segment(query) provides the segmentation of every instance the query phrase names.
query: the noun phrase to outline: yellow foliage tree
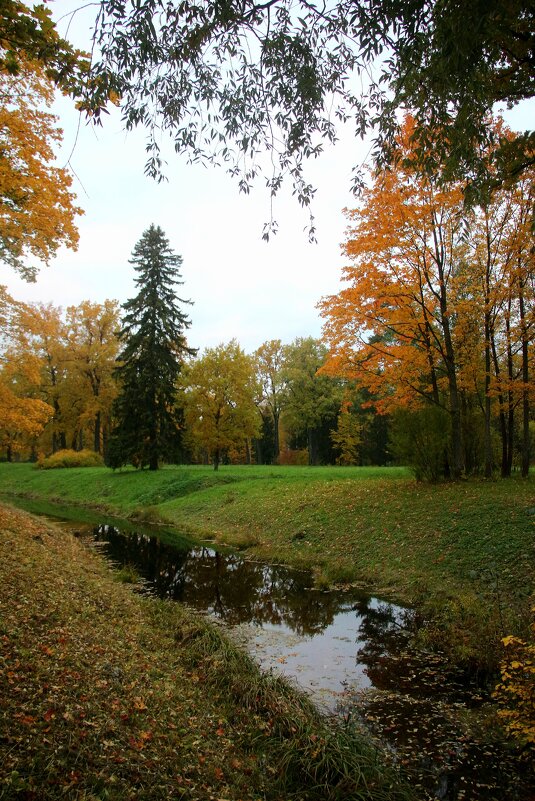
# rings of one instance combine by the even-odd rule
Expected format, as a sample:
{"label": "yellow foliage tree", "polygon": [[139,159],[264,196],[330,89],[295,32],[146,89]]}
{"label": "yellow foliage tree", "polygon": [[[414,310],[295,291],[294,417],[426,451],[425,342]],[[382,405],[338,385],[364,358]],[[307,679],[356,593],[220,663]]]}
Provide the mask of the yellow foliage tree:
{"label": "yellow foliage tree", "polygon": [[18,71],[15,76],[5,69],[0,69],[0,259],[28,280],[34,280],[37,268],[27,260],[33,258],[47,264],[62,244],[76,250],[78,235],[74,222],[76,215],[83,213],[75,204],[75,196],[70,190],[72,179],[67,169],[55,166],[54,145],[61,140],[62,132],[55,125],[57,118],[47,110],[53,100],[53,86],[40,65],[19,58]]}
{"label": "yellow foliage tree", "polygon": [[217,470],[223,454],[247,445],[250,439],[258,434],[260,429],[260,414],[255,402],[259,391],[256,378],[254,362],[233,339],[229,344],[205,350],[202,356],[184,367],[181,377],[182,400],[189,439],[191,443],[205,449]]}
{"label": "yellow foliage tree", "polygon": [[[497,685],[494,695],[501,707],[499,713],[509,734],[527,746],[535,750],[535,641],[527,642],[521,639],[510,635],[503,639],[503,643],[506,653],[506,658],[501,667],[501,682]],[[531,626],[532,632],[535,636],[535,621]],[[535,614],[535,606],[531,611]]]}

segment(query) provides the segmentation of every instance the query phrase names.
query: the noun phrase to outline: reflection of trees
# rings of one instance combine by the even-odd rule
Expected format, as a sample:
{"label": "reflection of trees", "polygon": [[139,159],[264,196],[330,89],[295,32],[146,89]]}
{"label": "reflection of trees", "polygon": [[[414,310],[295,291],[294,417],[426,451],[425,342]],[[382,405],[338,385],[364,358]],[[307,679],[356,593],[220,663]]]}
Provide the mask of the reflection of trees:
{"label": "reflection of trees", "polygon": [[100,526],[95,532],[96,537],[107,542],[106,553],[109,559],[119,564],[132,564],[151,585],[153,590],[158,596],[184,602],[197,609],[209,611],[232,625],[244,622],[260,625],[264,623],[283,624],[299,634],[311,635],[320,632],[332,622],[336,614],[347,602],[347,597],[340,593],[319,593],[312,590],[309,574],[279,566],[269,566],[244,560],[233,554],[223,554],[206,547],[183,550],[164,543],[156,537],[139,534],[124,534],[112,527]]}
{"label": "reflection of trees", "polygon": [[[354,607],[361,617],[360,634],[361,647],[358,653],[358,661],[366,666],[366,672],[373,685],[379,689],[405,692],[412,695],[429,695],[430,686],[438,676],[443,675],[443,670],[436,670],[441,659],[429,654],[419,653],[410,647],[409,641],[414,629],[414,612],[391,604],[370,599],[362,599]],[[439,683],[445,684],[443,677]]]}

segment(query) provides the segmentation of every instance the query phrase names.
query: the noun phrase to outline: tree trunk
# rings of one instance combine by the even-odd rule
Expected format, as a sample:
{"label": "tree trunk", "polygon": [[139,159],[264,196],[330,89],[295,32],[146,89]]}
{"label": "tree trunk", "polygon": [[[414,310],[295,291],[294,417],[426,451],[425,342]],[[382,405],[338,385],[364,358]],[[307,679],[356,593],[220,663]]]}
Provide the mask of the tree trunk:
{"label": "tree trunk", "polygon": [[279,428],[280,412],[273,412],[273,420],[274,430],[273,434],[274,444],[274,459],[277,464],[280,454],[280,445]]}
{"label": "tree trunk", "polygon": [[507,474],[511,476],[514,448],[514,422],[515,402],[513,389],[514,375],[514,365],[510,326],[510,314],[508,314],[506,321],[507,349],[507,370],[508,378],[507,401],[507,417],[508,421],[507,430],[508,435],[507,456]]}
{"label": "tree trunk", "polygon": [[315,430],[309,427],[307,430],[308,460],[309,466],[313,466],[317,464],[317,441],[316,434]]}
{"label": "tree trunk", "polygon": [[519,301],[522,351],[522,440],[521,467],[521,474],[523,478],[527,478],[529,474],[530,458],[529,403],[529,372],[528,349],[528,337],[525,310],[524,287],[523,281],[519,279]]}
{"label": "tree trunk", "polygon": [[218,447],[214,452],[213,463],[215,472],[219,469],[220,455],[220,450]]}
{"label": "tree trunk", "polygon": [[448,382],[449,398],[449,411],[451,418],[451,477],[456,480],[462,477],[464,466],[462,444],[462,429],[460,401],[457,380],[455,355],[451,330],[447,291],[447,277],[445,273],[445,248],[438,230],[438,227],[434,219],[435,226],[433,232],[435,247],[435,254],[439,283],[438,295],[440,306],[440,319],[444,340],[444,358]]}
{"label": "tree trunk", "polygon": [[502,389],[501,380],[501,372],[497,354],[494,336],[491,336],[491,346],[495,377],[496,377],[498,388],[499,425],[501,444],[501,477],[505,478],[510,476],[510,471],[508,465],[508,446],[507,423],[505,411],[505,401]]}
{"label": "tree trunk", "polygon": [[94,422],[94,451],[97,453],[101,453],[101,414],[99,410],[95,415]]}
{"label": "tree trunk", "polygon": [[491,478],[493,465],[492,450],[491,427],[491,398],[490,394],[491,378],[491,333],[492,323],[490,307],[491,258],[491,245],[489,223],[488,216],[486,216],[486,234],[487,256],[485,274],[484,299],[484,329],[485,345],[484,350],[485,372],[484,428],[485,478]]}

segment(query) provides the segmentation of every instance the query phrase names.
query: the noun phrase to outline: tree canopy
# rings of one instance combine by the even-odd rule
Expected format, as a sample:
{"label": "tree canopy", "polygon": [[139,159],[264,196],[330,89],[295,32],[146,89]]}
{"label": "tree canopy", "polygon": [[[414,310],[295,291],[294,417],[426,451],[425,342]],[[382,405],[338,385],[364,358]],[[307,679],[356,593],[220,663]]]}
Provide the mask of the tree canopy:
{"label": "tree canopy", "polygon": [[56,126],[57,118],[46,110],[53,100],[53,87],[42,66],[19,57],[15,74],[0,68],[0,259],[30,281],[35,277],[36,269],[28,260],[31,256],[47,263],[61,245],[76,249],[78,236],[74,221],[81,210],[75,204],[75,196],[70,190],[72,180],[68,170],[55,165],[54,145],[61,140],[61,131]]}
{"label": "tree canopy", "polygon": [[[149,129],[147,172],[160,177],[162,166],[159,139],[162,129],[171,134],[176,151],[188,153],[192,160],[224,162],[245,191],[262,171],[273,194],[289,174],[301,203],[309,205],[314,192],[303,176],[303,158],[319,154],[325,141],[335,140],[337,120],[352,120],[357,134],[376,128],[374,159],[380,167],[396,157],[397,110],[410,110],[416,119],[414,156],[420,168],[482,183],[490,177],[518,176],[533,160],[534,134],[529,132],[490,151],[487,147],[495,135],[487,120],[495,102],[511,105],[533,96],[535,81],[534,7],[525,0],[482,0],[470,4],[427,0],[336,0],[316,5],[305,0],[243,0],[188,0],[178,3],[149,0],[125,5],[124,0],[100,0],[95,36],[99,54],[86,81],[80,106],[98,117],[110,97],[119,97],[126,128],[142,125]],[[270,157],[262,164],[261,153]]]}
{"label": "tree canopy", "polygon": [[[529,378],[530,349],[534,334],[533,299],[533,240],[529,224],[533,201],[533,176],[529,173],[510,190],[493,193],[492,202],[467,210],[459,183],[446,185],[417,174],[410,162],[412,121],[407,119],[400,145],[409,155],[397,168],[377,175],[362,196],[361,206],[347,213],[351,226],[343,249],[350,262],[343,270],[344,289],[322,300],[320,307],[325,321],[324,332],[331,349],[325,372],[353,379],[375,397],[375,405],[381,412],[392,412],[400,408],[419,409],[428,404],[446,411],[446,417],[426,414],[425,421],[435,430],[438,418],[451,427],[448,460],[440,453],[437,462],[455,477],[479,468],[478,437],[484,442],[486,476],[493,475],[492,422],[498,415],[502,445],[502,475],[511,474],[516,407],[523,407],[523,471],[526,476],[529,468],[529,409],[533,394]],[[478,418],[484,422],[484,432],[479,432]],[[431,451],[427,442],[422,450]]]}

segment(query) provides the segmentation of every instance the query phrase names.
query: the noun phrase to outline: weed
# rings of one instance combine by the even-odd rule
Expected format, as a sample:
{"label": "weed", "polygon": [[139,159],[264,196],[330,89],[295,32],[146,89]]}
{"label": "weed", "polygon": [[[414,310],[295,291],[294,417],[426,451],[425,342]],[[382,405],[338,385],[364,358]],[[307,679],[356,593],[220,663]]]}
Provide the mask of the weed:
{"label": "weed", "polygon": [[135,584],[139,583],[140,579],[140,575],[135,566],[133,565],[125,565],[114,573],[115,576],[119,582],[127,584]]}

